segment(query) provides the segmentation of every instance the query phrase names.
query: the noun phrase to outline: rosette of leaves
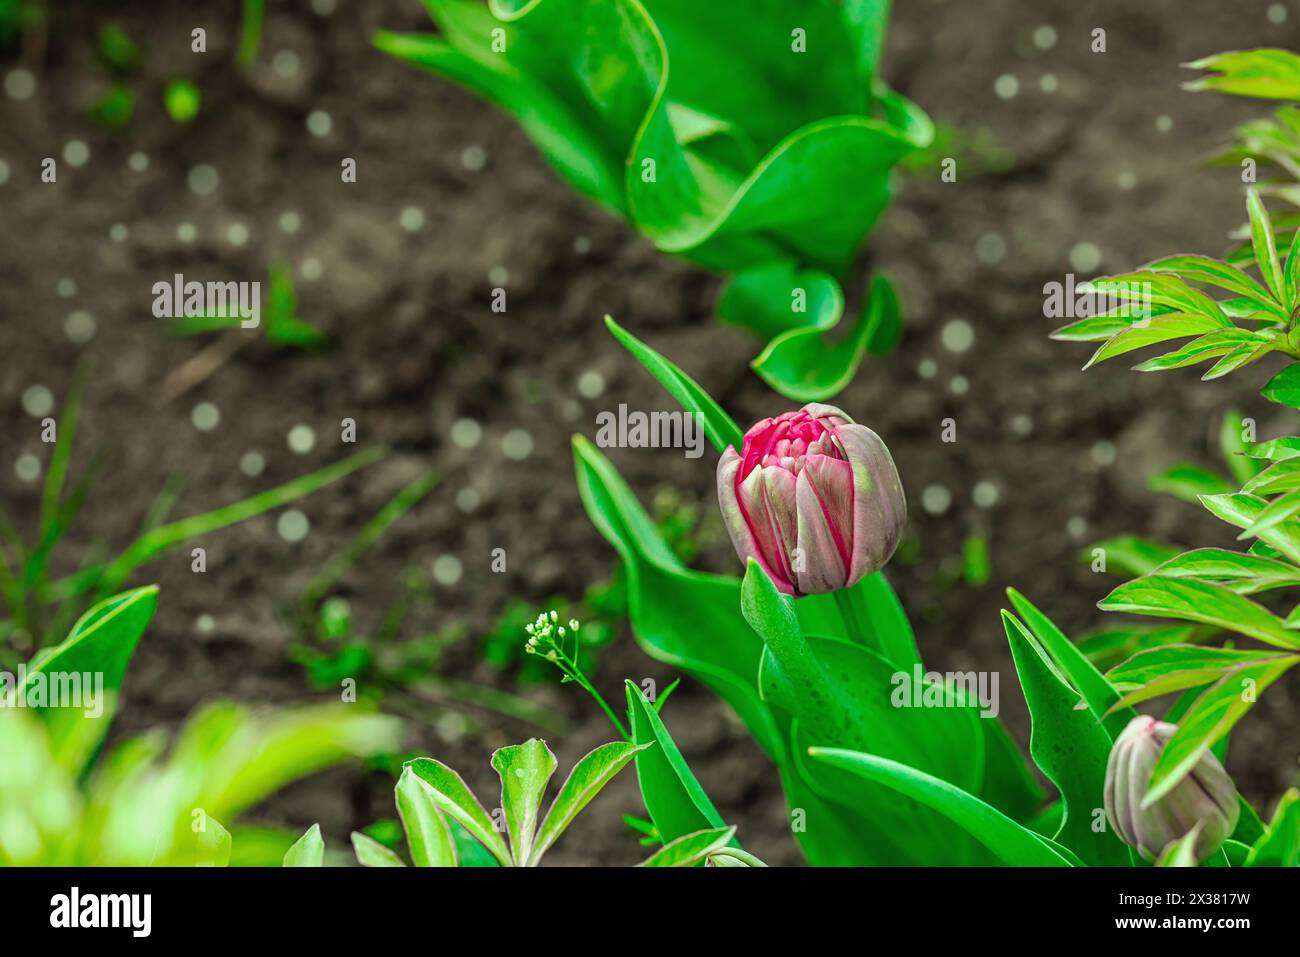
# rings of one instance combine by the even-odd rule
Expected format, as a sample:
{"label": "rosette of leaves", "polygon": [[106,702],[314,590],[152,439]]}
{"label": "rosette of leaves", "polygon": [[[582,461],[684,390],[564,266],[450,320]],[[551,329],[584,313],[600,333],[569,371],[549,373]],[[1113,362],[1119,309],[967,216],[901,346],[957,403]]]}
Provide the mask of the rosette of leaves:
{"label": "rosette of leaves", "polygon": [[760,374],[781,393],[804,400],[833,396],[849,380],[868,348],[885,352],[897,337],[896,320],[870,301],[845,334],[828,339],[844,313],[844,285],[856,252],[889,200],[892,167],[931,141],[934,128],[922,111],[887,87],[877,74],[888,10],[887,0],[808,0],[722,0],[712,3],[660,0],[425,0],[440,35],[377,35],[379,48],[470,88],[515,117],[550,163],[575,189],[624,218],[663,250],[735,276],[719,305],[719,315],[756,333],[769,345],[754,363]]}
{"label": "rosette of leaves", "polygon": [[[810,864],[877,865],[1072,863],[1063,854],[1032,837],[1013,844],[990,846],[915,795],[810,756],[813,747],[868,754],[891,763],[887,774],[921,775],[928,793],[958,788],[990,806],[1014,828],[1025,828],[1041,808],[1043,793],[1009,735],[997,718],[982,718],[957,689],[939,688],[949,708],[896,708],[891,702],[897,676],[923,667],[909,622],[883,574],[868,576],[851,589],[850,597],[871,627],[867,641],[848,633],[834,595],[812,595],[785,602],[768,579],[752,567],[745,578],[692,571],[668,547],[631,489],[600,451],[580,435],[573,440],[579,491],[589,517],[622,558],[628,583],[629,616],[634,636],[646,654],[695,678],[726,700],[776,766],[788,797],[793,832]],[[687,411],[697,416],[716,451],[741,444],[741,432],[730,415],[678,367],[607,319],[611,332]],[[657,812],[642,786],[655,826],[664,837],[709,823],[709,808],[700,800],[674,802],[683,813]],[[688,780],[682,792],[697,793]]]}
{"label": "rosette of leaves", "polygon": [[[521,744],[495,750],[491,763],[501,779],[499,825],[460,776],[448,766],[432,758],[419,758],[406,763],[394,792],[410,862],[419,867],[494,866],[511,867],[538,866],[543,856],[585,807],[638,754],[651,745],[617,741],[601,745],[579,760],[543,816],[542,803],[558,762],[544,741],[531,739]],[[717,856],[740,862],[728,848],[736,829],[732,827],[703,829],[671,842],[643,862],[643,866],[693,866],[712,862]],[[407,864],[395,851],[365,834],[353,832],[352,841],[358,862],[369,867],[401,867]],[[285,856],[284,866],[321,866],[326,849],[317,827],[311,828]]]}
{"label": "rosette of leaves", "polygon": [[101,673],[106,701],[97,717],[74,708],[0,708],[0,864],[18,866],[270,865],[279,859],[292,838],[266,829],[226,827],[253,805],[292,782],[351,757],[375,755],[398,746],[397,720],[342,706],[315,707],[253,715],[239,705],[217,704],[204,708],[189,721],[168,748],[167,736],[157,732],[130,738],[101,753],[129,661],[154,612],[158,590],[152,586],[118,594],[96,605],[75,624],[65,641],[35,657],[26,667],[25,688],[31,700],[34,687],[49,676],[72,673]]}

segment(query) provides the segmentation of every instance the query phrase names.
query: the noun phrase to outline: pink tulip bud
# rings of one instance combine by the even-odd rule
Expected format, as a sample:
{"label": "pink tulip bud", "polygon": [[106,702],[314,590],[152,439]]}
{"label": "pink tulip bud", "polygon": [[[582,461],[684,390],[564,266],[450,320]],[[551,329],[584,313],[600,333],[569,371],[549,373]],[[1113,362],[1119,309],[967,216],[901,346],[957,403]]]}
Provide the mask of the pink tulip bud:
{"label": "pink tulip bud", "polygon": [[719,502],[731,539],[742,561],[752,558],[759,562],[781,591],[796,596],[833,591],[850,586],[884,566],[894,551],[906,521],[906,506],[900,479],[887,447],[871,429],[855,423],[838,408],[817,403],[758,422],[745,434],[740,454],[729,446],[720,460],[717,473]]}

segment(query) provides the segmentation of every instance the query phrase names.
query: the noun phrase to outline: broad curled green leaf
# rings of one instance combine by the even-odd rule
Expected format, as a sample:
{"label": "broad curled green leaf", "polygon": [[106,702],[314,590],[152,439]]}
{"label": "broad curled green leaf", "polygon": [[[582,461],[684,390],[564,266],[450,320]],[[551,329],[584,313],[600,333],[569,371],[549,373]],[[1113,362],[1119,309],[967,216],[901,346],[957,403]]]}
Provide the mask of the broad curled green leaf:
{"label": "broad curled green leaf", "polygon": [[1078,864],[1060,849],[981,800],[949,783],[903,764],[873,755],[840,749],[811,748],[809,754],[813,759],[858,775],[917,801],[951,820],[1008,865],[1045,867],[1072,866]]}

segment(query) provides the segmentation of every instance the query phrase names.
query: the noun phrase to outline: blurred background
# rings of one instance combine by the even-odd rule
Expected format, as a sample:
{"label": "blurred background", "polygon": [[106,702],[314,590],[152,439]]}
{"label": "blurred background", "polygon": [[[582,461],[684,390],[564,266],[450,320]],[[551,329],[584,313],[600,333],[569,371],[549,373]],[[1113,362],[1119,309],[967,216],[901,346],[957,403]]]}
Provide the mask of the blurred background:
{"label": "blurred background", "polygon": [[[495,792],[490,750],[540,734],[567,765],[614,733],[592,702],[522,657],[522,624],[543,607],[582,617],[605,643],[590,654],[596,686],[616,700],[624,677],[666,684],[676,676],[638,651],[621,620],[617,558],[586,519],[573,483],[569,436],[594,434],[599,410],[671,408],[669,399],[603,329],[605,312],[684,367],[745,425],[789,406],[747,370],[757,344],[711,318],[720,278],[671,259],[563,185],[512,121],[480,100],[373,49],[374,30],[432,30],[418,0],[270,0],[256,53],[240,64],[242,4],[122,2],[38,3],[41,15],[0,36],[0,497],[21,532],[34,528],[47,452],[39,420],[62,401],[80,363],[90,363],[72,474],[106,454],[59,567],[67,574],[94,541],[127,542],[170,480],[179,517],[223,505],[370,447],[387,446],[386,458],[282,510],[203,537],[208,571],[193,575],[187,546],[138,571],[132,582],[161,584],[159,611],[134,660],[114,736],[179,725],[199,702],[221,696],[257,706],[336,698],[339,676],[368,669],[393,688],[384,705],[408,718],[409,749],[449,762],[485,797]],[[1229,409],[1256,418],[1260,438],[1292,432],[1297,424],[1255,394],[1272,369],[1268,361],[1210,384],[1190,370],[1146,377],[1116,362],[1082,373],[1089,347],[1049,342],[1043,284],[1125,269],[1173,252],[1223,253],[1246,213],[1238,174],[1204,162],[1269,104],[1181,91],[1186,62],[1224,49],[1297,45],[1297,0],[1096,0],[906,1],[895,8],[883,75],[941,125],[940,149],[906,173],[859,266],[891,276],[902,297],[905,331],[897,353],[868,363],[836,402],[890,443],[912,507],[908,539],[889,570],[932,669],[1001,671],[1002,711],[1024,747],[1030,730],[998,615],[1013,584],[1076,637],[1107,623],[1094,605],[1117,581],[1080,560],[1091,542],[1127,532],[1182,545],[1232,545],[1232,531],[1198,508],[1148,490],[1147,477],[1184,461],[1218,468],[1218,424]],[[798,862],[776,776],[742,728],[710,693],[687,680],[664,716],[690,764],[748,848],[773,864]],[[326,342],[318,351],[220,331],[180,336],[152,315],[153,283],[172,279],[264,281],[272,275]],[[712,459],[644,448],[610,456],[695,567],[735,573],[739,566],[716,513]],[[334,770],[289,788],[251,817],[298,830],[318,820],[330,842],[393,813],[388,768]],[[1293,679],[1269,693],[1234,735],[1228,766],[1247,797],[1268,807],[1299,772],[1300,694]],[[641,854],[620,815],[641,810],[630,772],[608,789],[547,858],[552,863],[627,863]],[[319,615],[302,622],[301,594],[393,496],[431,469],[438,484],[339,578]],[[959,156],[958,182],[939,182],[937,159]],[[40,182],[43,158],[58,158],[58,184]],[[193,28],[206,29],[207,54],[191,53]],[[356,421],[357,444],[340,442],[342,419]],[[356,159],[356,183],[340,182],[342,159]],[[1095,27],[1106,29],[1107,52],[1090,51]],[[492,289],[506,289],[507,311],[492,311]],[[957,442],[940,441],[946,418],[956,421]],[[493,549],[505,549],[505,572],[492,571]]]}

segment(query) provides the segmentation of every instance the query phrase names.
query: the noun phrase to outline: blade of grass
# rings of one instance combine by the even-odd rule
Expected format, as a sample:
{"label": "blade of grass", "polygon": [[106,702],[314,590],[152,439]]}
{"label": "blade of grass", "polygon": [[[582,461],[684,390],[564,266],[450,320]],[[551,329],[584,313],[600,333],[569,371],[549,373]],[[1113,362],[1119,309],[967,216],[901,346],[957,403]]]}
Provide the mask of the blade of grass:
{"label": "blade of grass", "polygon": [[[85,603],[78,600],[80,596],[70,595],[62,598],[58,603],[44,630],[44,634],[39,647],[46,647],[62,640],[71,629],[79,615],[87,609]],[[103,561],[107,551],[104,542],[96,542],[87,549],[79,566],[79,571],[98,566]]]}
{"label": "blade of grass", "polygon": [[409,484],[380,509],[346,548],[327,563],[306,587],[300,601],[302,610],[309,615],[321,599],[356,560],[370,548],[390,527],[433,490],[440,481],[442,476],[433,471],[427,471]]}
{"label": "blade of grass", "polygon": [[261,40],[265,10],[265,0],[244,0],[241,40],[238,55],[239,61],[245,65],[251,64],[256,58]]}
{"label": "blade of grass", "polygon": [[63,487],[67,475],[71,451],[87,380],[89,375],[89,365],[83,362],[75,372],[56,425],[57,433],[55,445],[50,461],[43,490],[40,517],[40,533],[43,540],[58,516]]}
{"label": "blade of grass", "polygon": [[93,481],[103,463],[103,454],[97,454],[65,500],[58,504],[56,514],[48,524],[43,523],[42,535],[37,547],[29,553],[23,569],[23,588],[36,594],[38,603],[42,601],[41,594],[45,584],[49,558],[62,536],[81,510]]}
{"label": "blade of grass", "polygon": [[190,538],[236,524],[309,495],[350,474],[377,462],[388,453],[385,448],[376,448],[353,456],[239,502],[158,527],[137,538],[118,558],[106,565],[86,570],[54,583],[49,590],[49,598],[61,599],[70,594],[79,594],[93,588],[101,594],[112,593],[139,566],[166,550]]}
{"label": "blade of grass", "polygon": [[183,492],[185,481],[182,475],[174,473],[166,481],[150,505],[142,522],[137,535],[147,534],[163,524]]}
{"label": "blade of grass", "polygon": [[407,697],[418,701],[417,695],[427,695],[435,700],[452,701],[473,706],[533,724],[547,731],[558,734],[567,733],[570,725],[567,719],[553,711],[518,695],[488,686],[465,680],[440,677],[433,677],[410,686]]}

